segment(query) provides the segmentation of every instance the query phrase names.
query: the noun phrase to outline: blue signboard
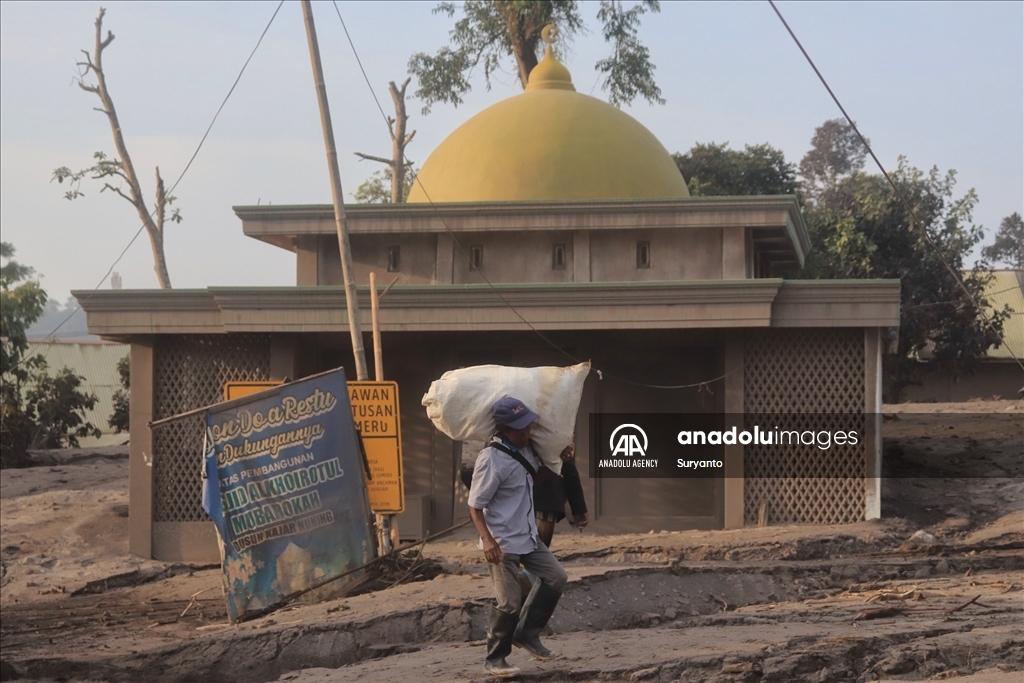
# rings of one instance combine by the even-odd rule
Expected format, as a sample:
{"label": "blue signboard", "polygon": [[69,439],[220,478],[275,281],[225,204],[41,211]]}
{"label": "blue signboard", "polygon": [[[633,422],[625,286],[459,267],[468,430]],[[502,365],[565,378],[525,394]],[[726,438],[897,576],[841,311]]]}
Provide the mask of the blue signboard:
{"label": "blue signboard", "polygon": [[[230,621],[272,604],[323,579],[339,575],[371,560],[374,554],[374,538],[357,434],[354,428],[344,372],[339,369],[215,407],[207,412],[207,450],[205,456],[203,505],[217,527],[221,542],[225,590]],[[333,593],[360,574],[355,573],[330,584]]]}

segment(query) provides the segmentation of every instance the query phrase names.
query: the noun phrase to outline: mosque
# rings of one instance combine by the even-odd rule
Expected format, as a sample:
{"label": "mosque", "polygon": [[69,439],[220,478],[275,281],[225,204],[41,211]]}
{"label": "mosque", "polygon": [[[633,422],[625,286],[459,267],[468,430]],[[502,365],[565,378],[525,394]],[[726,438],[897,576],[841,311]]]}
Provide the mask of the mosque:
{"label": "mosque", "polygon": [[[889,332],[899,324],[898,280],[790,280],[778,275],[803,263],[809,247],[807,230],[795,196],[689,197],[685,180],[661,142],[636,119],[598,99],[576,92],[570,73],[548,50],[524,92],[489,107],[458,127],[426,160],[407,204],[346,206],[364,332],[370,330],[369,274],[394,285],[379,303],[385,377],[400,384],[407,511],[399,525],[415,537],[445,529],[465,512],[459,474],[463,447],[434,429],[419,401],[431,382],[449,369],[488,363],[525,366],[573,364],[571,358],[590,359],[603,378],[592,372],[585,387],[576,430],[580,467],[595,532],[733,528],[758,523],[839,523],[879,517],[881,434],[873,425],[857,448],[819,454],[813,462],[790,459],[786,477],[771,468],[787,455],[781,446],[722,445],[726,477],[683,486],[678,480],[590,478],[590,415],[601,413],[800,413],[806,422],[821,413],[879,413],[881,406],[881,354]],[[244,234],[296,254],[295,287],[217,287],[189,290],[111,290],[75,293],[87,312],[90,333],[131,344],[130,550],[160,560],[217,561],[216,533],[201,506],[202,417],[186,419],[152,430],[148,422],[217,402],[226,382],[296,379],[338,366],[353,367],[333,209],[331,205],[235,206]]]}

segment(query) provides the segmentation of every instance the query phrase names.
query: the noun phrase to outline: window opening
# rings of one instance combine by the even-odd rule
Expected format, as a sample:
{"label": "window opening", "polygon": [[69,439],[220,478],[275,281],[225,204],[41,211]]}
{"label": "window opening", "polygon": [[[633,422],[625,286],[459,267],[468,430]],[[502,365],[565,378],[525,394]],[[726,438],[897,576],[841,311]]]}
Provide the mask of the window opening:
{"label": "window opening", "polygon": [[566,270],[566,251],[564,243],[557,243],[553,245],[552,264],[552,270]]}
{"label": "window opening", "polygon": [[477,245],[470,245],[470,257],[469,270],[478,270],[482,268],[483,252],[483,245],[475,244]]}
{"label": "window opening", "polygon": [[651,250],[649,241],[637,241],[636,260],[636,267],[639,269],[649,269],[651,266]]}

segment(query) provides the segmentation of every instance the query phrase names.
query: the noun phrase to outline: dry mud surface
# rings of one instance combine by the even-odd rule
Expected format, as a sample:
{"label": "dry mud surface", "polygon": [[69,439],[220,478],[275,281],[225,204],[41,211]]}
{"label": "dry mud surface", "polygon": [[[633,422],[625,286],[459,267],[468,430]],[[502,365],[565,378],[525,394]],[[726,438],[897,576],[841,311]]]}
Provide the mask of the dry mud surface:
{"label": "dry mud surface", "polygon": [[[553,546],[570,573],[570,583],[544,639],[561,657],[542,663],[517,650],[510,656],[525,681],[903,681],[908,680],[1023,681],[1024,673],[1024,407],[1020,401],[890,407],[885,424],[885,466],[892,477],[883,482],[883,520],[836,526],[793,525],[711,532],[658,532],[630,535],[578,534],[560,526]],[[2,680],[299,682],[384,681],[485,681],[482,647],[492,588],[469,529],[426,546],[422,557],[410,554],[403,567],[351,597],[310,605],[296,605],[254,621],[227,625],[218,568],[175,565],[140,559],[127,554],[127,462],[121,458],[67,459],[58,464],[0,473],[0,638]]]}

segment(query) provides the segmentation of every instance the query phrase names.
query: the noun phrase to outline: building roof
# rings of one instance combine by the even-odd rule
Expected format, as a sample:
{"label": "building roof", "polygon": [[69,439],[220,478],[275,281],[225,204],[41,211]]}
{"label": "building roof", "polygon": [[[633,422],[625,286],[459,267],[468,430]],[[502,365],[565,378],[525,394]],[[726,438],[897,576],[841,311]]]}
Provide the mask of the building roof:
{"label": "building roof", "polygon": [[1014,354],[1019,359],[1024,359],[1024,270],[998,270],[993,272],[994,276],[986,288],[984,295],[991,309],[998,311],[1008,306],[1011,310],[1010,316],[1004,321],[1003,332],[1003,344],[996,348],[992,348],[987,351],[986,356],[993,359],[1013,359]]}
{"label": "building roof", "polygon": [[[751,228],[754,250],[766,253],[774,261],[801,266],[810,248],[809,236],[796,196],[774,196],[700,197],[683,199],[641,200],[571,200],[563,201],[408,204],[354,204],[344,206],[350,234],[399,234],[572,230],[596,231],[641,228],[699,229],[744,226]],[[336,235],[334,206],[328,205],[288,205],[234,206],[233,210],[242,221],[243,234],[294,252],[298,240],[308,235]]]}
{"label": "building roof", "polygon": [[[882,327],[899,325],[900,284],[898,280],[826,280],[796,281],[765,279],[650,282],[551,283],[394,286],[380,301],[380,325],[382,332],[428,332],[526,330],[525,318],[537,330],[659,329],[765,327]],[[87,314],[91,333],[121,339],[140,334],[296,333],[343,332],[348,330],[344,288],[339,286],[309,287],[215,287],[199,290],[101,290],[80,299]],[[370,328],[369,287],[357,287],[363,328]]]}
{"label": "building roof", "polygon": [[651,132],[632,117],[602,100],[576,92],[567,69],[556,60],[549,45],[544,59],[532,70],[526,91],[496,104],[472,117],[450,135],[427,157],[408,199],[408,203],[587,200],[596,199],[677,199],[689,197],[686,183],[667,150]]}

